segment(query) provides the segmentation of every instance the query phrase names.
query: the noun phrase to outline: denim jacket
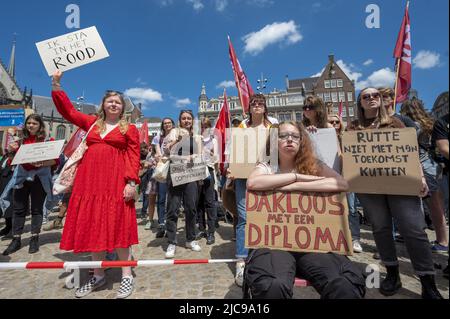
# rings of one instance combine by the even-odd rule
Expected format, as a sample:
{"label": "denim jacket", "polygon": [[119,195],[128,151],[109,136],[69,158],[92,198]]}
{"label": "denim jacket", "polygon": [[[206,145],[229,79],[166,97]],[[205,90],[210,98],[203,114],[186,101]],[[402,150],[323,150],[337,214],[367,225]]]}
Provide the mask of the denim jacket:
{"label": "denim jacket", "polygon": [[[13,189],[21,189],[25,181],[34,181],[35,178],[38,177],[47,195],[47,199],[46,203],[51,204],[54,200],[54,196],[52,192],[53,185],[52,178],[51,167],[44,167],[37,169],[28,171],[23,168],[22,165],[18,165],[15,170],[13,175],[0,197],[0,208],[4,213],[8,209],[11,204],[12,192]],[[53,207],[47,207],[47,209],[51,209]]]}

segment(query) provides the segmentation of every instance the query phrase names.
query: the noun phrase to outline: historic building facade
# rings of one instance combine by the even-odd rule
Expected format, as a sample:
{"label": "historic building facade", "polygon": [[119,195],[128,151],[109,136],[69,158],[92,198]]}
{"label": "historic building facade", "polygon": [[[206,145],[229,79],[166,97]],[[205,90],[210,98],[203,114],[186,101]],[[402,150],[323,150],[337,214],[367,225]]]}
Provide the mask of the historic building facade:
{"label": "historic building facade", "polygon": [[[316,95],[322,98],[329,105],[329,114],[337,114],[340,101],[343,101],[343,121],[347,121],[347,105],[348,107],[348,120],[353,120],[355,116],[355,85],[335,62],[333,55],[330,55],[328,63],[325,68],[320,77],[315,77],[295,79],[291,80],[286,76],[286,91],[273,90],[272,92],[265,94],[270,116],[277,118],[280,122],[289,120],[298,121],[302,121],[302,108],[306,97],[310,95]],[[203,85],[199,101],[199,118],[209,117],[214,122],[218,117],[221,107],[223,104],[223,96],[209,99],[206,94],[206,87]],[[232,118],[242,119],[242,108],[238,96],[228,96],[227,98]]]}
{"label": "historic building facade", "polygon": [[432,114],[435,119],[438,119],[445,115],[449,114],[449,92],[447,91],[439,95],[434,104],[432,110]]}

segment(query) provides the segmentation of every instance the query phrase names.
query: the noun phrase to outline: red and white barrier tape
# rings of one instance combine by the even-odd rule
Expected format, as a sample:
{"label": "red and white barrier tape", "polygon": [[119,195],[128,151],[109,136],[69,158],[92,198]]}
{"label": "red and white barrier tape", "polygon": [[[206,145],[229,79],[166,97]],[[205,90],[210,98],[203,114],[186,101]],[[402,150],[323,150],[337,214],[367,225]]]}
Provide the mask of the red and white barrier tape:
{"label": "red and white barrier tape", "polygon": [[92,261],[70,262],[34,262],[12,263],[0,263],[0,270],[37,269],[80,269],[103,268],[113,268],[130,267],[149,266],[172,265],[208,264],[219,263],[234,263],[238,261],[238,259],[215,259],[210,260],[206,259],[195,259],[191,260],[153,260],[131,261]]}

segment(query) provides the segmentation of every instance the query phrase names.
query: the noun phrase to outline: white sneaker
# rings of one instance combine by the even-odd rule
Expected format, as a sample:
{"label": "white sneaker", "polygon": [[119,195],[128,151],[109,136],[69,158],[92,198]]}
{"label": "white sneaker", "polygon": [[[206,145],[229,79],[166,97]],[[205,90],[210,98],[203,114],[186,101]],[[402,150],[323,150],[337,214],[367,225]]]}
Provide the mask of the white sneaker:
{"label": "white sneaker", "polygon": [[194,251],[199,252],[201,251],[201,248],[197,241],[193,241],[191,242],[186,242],[186,248],[191,249]]}
{"label": "white sneaker", "polygon": [[363,251],[363,249],[361,245],[359,240],[354,240],[353,243],[353,251],[357,253],[362,253]]}
{"label": "white sneaker", "polygon": [[165,258],[169,259],[174,258],[176,249],[176,245],[172,244],[169,244],[169,245],[166,251]]}
{"label": "white sneaker", "polygon": [[150,220],[148,221],[147,222],[144,228],[146,230],[150,230],[152,225],[151,221]]}
{"label": "white sneaker", "polygon": [[241,287],[243,286],[244,274],[245,266],[245,262],[237,262],[236,265],[236,269],[235,282],[237,286]]}

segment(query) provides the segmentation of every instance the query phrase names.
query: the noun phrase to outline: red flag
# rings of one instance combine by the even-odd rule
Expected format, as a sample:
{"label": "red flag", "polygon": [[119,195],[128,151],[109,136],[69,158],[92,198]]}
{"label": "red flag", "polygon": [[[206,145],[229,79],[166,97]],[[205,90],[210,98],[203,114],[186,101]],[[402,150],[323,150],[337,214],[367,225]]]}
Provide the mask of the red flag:
{"label": "red flag", "polygon": [[343,111],[343,102],[341,99],[339,106],[338,116],[341,120],[342,119]]}
{"label": "red flag", "polygon": [[77,148],[79,146],[86,134],[86,131],[85,131],[80,128],[73,134],[73,135],[69,141],[66,145],[63,152],[66,157],[69,158]]}
{"label": "red flag", "polygon": [[397,60],[397,68],[396,70],[398,75],[396,79],[396,103],[400,103],[408,99],[408,93],[411,87],[411,81],[412,83],[411,74],[411,61],[412,53],[410,28],[409,11],[409,1],[408,3],[405,12],[400,31],[395,48],[394,52],[394,56]]}
{"label": "red flag", "polygon": [[220,134],[221,147],[220,149],[221,153],[221,157],[220,168],[222,175],[225,175],[224,167],[225,159],[226,161],[225,154],[225,147],[227,138],[226,134],[227,130],[231,127],[230,114],[229,107],[227,101],[226,91],[224,91],[224,101],[218,118],[216,124],[215,128],[216,130],[216,134]]}
{"label": "red flag", "polygon": [[254,92],[248,79],[240,64],[232,44],[229,36],[228,35],[229,49],[229,53],[233,71],[235,77],[235,81],[238,92],[239,97],[243,110],[243,114],[248,113],[250,96],[254,95]]}
{"label": "red flag", "polygon": [[147,145],[149,145],[149,141],[148,124],[145,120],[141,128],[140,129],[140,143],[144,143],[143,142]]}

